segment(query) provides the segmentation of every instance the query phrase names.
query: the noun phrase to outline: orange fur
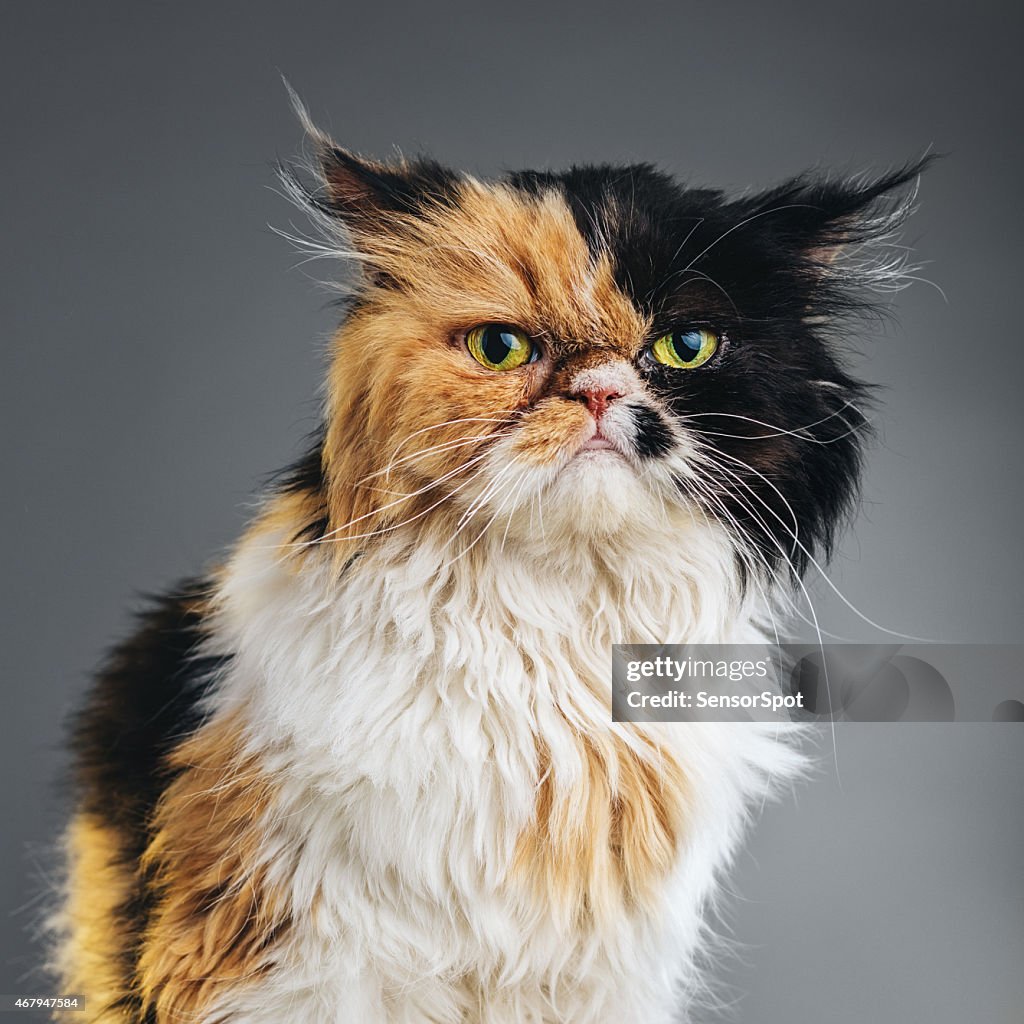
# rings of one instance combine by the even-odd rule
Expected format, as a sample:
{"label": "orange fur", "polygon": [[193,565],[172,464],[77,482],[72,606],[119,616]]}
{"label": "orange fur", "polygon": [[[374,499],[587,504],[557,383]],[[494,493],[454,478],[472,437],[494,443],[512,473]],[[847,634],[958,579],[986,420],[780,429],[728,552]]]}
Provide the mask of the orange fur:
{"label": "orange fur", "polygon": [[297,550],[303,548],[302,532],[307,525],[326,514],[320,496],[306,492],[286,492],[276,494],[264,509],[262,514],[250,529],[251,535],[262,534],[269,536],[284,533],[289,537]]}
{"label": "orange fur", "polygon": [[[124,1021],[124,1012],[117,1007],[130,991],[130,980],[124,967],[130,938],[119,923],[118,910],[129,898],[133,885],[133,870],[123,863],[121,847],[117,831],[89,814],[80,814],[72,821],[65,840],[68,860],[68,894],[59,925],[66,938],[59,949],[57,967],[65,995],[83,995],[91,1024],[113,1024]],[[56,1019],[71,1022],[83,1020],[81,1011],[68,1011],[56,1014]]]}
{"label": "orange fur", "polygon": [[579,437],[589,421],[589,415],[581,403],[560,398],[550,398],[541,401],[516,433],[512,448],[514,455],[525,462],[544,464],[555,461],[568,444]]}
{"label": "orange fur", "polygon": [[[495,437],[516,428],[516,449],[525,459],[548,463],[577,438],[587,419],[578,403],[567,401],[564,389],[570,373],[612,358],[632,359],[647,338],[651,326],[616,285],[607,256],[591,254],[564,199],[555,193],[531,198],[503,185],[484,185],[471,179],[462,183],[457,207],[438,205],[416,215],[380,212],[366,235],[354,224],[359,245],[372,269],[386,278],[390,286],[371,286],[335,340],[328,386],[328,430],[324,450],[330,526],[327,537],[342,561],[352,553],[350,545],[430,513],[439,524],[455,509],[432,509],[467,482]],[[505,374],[478,365],[464,348],[466,330],[487,321],[516,323],[544,346],[550,357]],[[276,519],[298,512],[307,518],[320,510],[295,506],[277,501],[267,514]]]}
{"label": "orange fur", "polygon": [[205,727],[175,750],[171,763],[182,772],[166,791],[155,814],[155,835],[142,860],[158,898],[138,965],[138,982],[144,1004],[154,1006],[159,1020],[195,1021],[221,992],[256,979],[266,967],[269,947],[289,926],[288,916],[266,876],[264,837],[258,826],[272,800],[272,789],[255,756],[243,754],[236,724],[229,722]]}
{"label": "orange fur", "polygon": [[642,756],[617,737],[600,741],[579,733],[575,740],[582,759],[580,775],[566,784],[554,773],[548,753],[543,748],[538,751],[538,782],[534,818],[518,840],[513,874],[546,901],[566,925],[587,918],[596,921],[610,919],[624,908],[656,901],[659,883],[675,862],[682,841],[688,784],[678,763],[665,750],[652,747]]}

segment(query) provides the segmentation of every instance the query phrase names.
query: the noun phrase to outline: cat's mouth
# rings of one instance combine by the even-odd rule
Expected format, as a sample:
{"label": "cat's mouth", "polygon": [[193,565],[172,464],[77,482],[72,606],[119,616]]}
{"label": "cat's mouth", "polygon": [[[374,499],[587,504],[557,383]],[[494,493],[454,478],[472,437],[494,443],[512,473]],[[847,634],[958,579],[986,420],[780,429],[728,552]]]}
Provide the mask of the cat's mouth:
{"label": "cat's mouth", "polygon": [[592,455],[599,453],[605,453],[612,456],[626,457],[623,443],[615,437],[614,429],[609,429],[609,425],[592,419],[573,457]]}
{"label": "cat's mouth", "polygon": [[597,427],[592,435],[582,443],[578,452],[593,451],[600,451],[605,450],[620,453],[618,445],[611,439],[607,437],[601,432],[600,427]]}

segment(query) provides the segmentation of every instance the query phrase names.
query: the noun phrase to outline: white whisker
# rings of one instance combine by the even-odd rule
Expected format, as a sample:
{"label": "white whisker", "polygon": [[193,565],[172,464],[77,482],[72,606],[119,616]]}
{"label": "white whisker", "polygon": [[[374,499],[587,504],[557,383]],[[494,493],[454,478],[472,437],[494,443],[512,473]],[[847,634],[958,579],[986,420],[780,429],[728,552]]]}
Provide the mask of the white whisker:
{"label": "white whisker", "polygon": [[404,438],[396,448],[388,465],[385,469],[362,479],[371,479],[373,476],[387,474],[401,450],[413,439],[428,432],[464,423],[492,423],[511,424],[515,420],[505,417],[500,418],[488,417],[465,417],[448,420],[422,428],[411,433]]}
{"label": "white whisker", "polygon": [[[744,415],[714,411],[689,413],[680,418],[685,422],[706,417],[729,418],[747,422],[770,429],[772,433],[751,435],[735,434],[704,430],[703,428],[690,428],[705,436],[715,436],[748,440],[757,440],[774,438],[784,436],[791,436],[813,443],[824,445],[832,444],[868,426],[871,422],[862,414],[863,423],[852,426],[842,415],[846,408],[856,408],[852,402],[846,401],[842,407],[817,420],[797,428],[788,429]],[[834,418],[839,418],[849,429],[836,437],[824,439],[809,436],[805,432]]]}
{"label": "white whisker", "polygon": [[[800,541],[798,536],[769,504],[748,485],[751,495],[758,500],[771,515],[775,517],[786,532],[792,537],[794,546],[799,548],[808,561],[817,571],[824,582],[851,611],[867,624],[880,631],[897,638],[924,643],[935,643],[933,639],[902,633],[885,627],[871,619],[853,604],[832,581],[807,546]],[[781,493],[763,476],[742,460],[728,456],[731,461],[739,464],[769,484],[782,499]],[[718,466],[721,470],[729,472],[725,466]],[[787,508],[792,512],[791,506],[785,502]],[[718,451],[718,455],[725,454]]]}

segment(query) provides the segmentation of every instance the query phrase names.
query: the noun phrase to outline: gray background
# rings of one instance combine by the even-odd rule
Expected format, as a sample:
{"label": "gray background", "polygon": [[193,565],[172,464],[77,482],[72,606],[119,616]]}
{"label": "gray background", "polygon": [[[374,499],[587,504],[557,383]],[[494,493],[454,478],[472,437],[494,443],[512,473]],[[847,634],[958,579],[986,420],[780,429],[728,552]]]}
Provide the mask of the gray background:
{"label": "gray background", "polygon": [[[313,421],[323,345],[336,316],[268,222],[285,228],[295,214],[272,190],[271,160],[296,153],[300,138],[277,74],[282,70],[341,142],[372,155],[427,147],[439,158],[476,171],[597,159],[650,159],[697,182],[741,187],[768,183],[813,164],[880,169],[933,147],[950,155],[928,173],[908,235],[946,295],[920,284],[898,298],[899,320],[858,344],[861,373],[888,386],[861,516],[831,570],[838,587],[873,620],[897,630],[945,641],[1020,641],[1020,457],[1021,97],[1019,4],[852,4],[578,4],[540,13],[520,4],[5,4],[2,38],[2,266],[3,568],[2,860],[0,864],[0,993],[36,989],[29,935],[61,811],[53,783],[60,764],[60,725],[104,647],[125,629],[133,594],[198,569],[236,536],[262,475],[291,459]],[[734,876],[726,915],[739,951],[717,959],[734,1019],[752,1024],[1021,1021],[1024,1004],[1024,757],[1024,725],[849,726],[823,738],[820,778],[765,815]],[[819,584],[813,588],[822,624],[845,637],[880,639]]]}

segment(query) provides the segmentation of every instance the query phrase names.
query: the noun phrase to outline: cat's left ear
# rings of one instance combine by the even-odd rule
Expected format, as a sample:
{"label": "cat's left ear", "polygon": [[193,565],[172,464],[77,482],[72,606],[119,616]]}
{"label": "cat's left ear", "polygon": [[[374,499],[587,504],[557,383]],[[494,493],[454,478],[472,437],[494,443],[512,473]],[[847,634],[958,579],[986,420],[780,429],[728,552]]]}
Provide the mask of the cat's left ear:
{"label": "cat's left ear", "polygon": [[779,246],[815,265],[826,267],[852,246],[881,241],[892,235],[913,211],[919,177],[935,157],[931,155],[875,178],[834,179],[803,175],[761,194],[742,201],[741,213],[747,218],[760,221],[759,228]]}

